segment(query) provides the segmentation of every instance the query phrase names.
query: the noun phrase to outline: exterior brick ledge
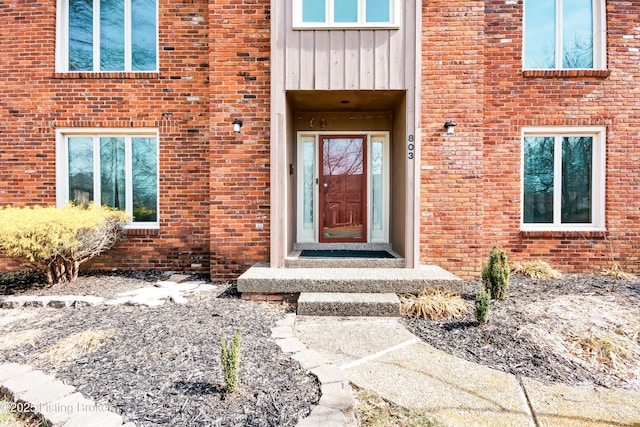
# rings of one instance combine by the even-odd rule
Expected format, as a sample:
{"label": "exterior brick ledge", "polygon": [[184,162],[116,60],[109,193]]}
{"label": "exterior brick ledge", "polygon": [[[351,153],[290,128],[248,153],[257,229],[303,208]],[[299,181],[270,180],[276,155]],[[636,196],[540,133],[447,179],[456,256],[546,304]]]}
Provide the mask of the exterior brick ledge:
{"label": "exterior brick ledge", "polygon": [[131,228],[133,229],[125,229],[124,231],[126,236],[159,236],[159,231],[161,230],[157,229]]}
{"label": "exterior brick ledge", "polygon": [[54,74],[54,78],[61,79],[159,79],[159,72],[56,72]]}
{"label": "exterior brick ledge", "polygon": [[525,231],[519,231],[522,238],[554,239],[580,239],[584,238],[593,239],[602,239],[606,237],[607,233],[606,231],[597,230],[589,231],[546,231],[529,230]]}
{"label": "exterior brick ledge", "polygon": [[610,74],[610,70],[595,70],[590,69],[586,70],[523,70],[523,78],[607,78]]}

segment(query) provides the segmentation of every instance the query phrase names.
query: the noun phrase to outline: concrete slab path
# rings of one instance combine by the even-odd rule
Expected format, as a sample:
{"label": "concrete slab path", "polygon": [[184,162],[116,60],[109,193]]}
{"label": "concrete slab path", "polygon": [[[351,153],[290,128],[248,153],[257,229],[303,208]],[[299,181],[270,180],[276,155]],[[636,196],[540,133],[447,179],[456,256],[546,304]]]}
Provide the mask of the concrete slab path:
{"label": "concrete slab path", "polygon": [[341,367],[345,371],[350,382],[360,387],[368,389],[397,404],[419,410],[432,416],[447,426],[640,426],[640,393],[630,391],[588,387],[572,387],[561,385],[547,385],[530,379],[522,378],[463,360],[424,343],[405,329],[396,319],[341,318],[297,316],[294,328],[295,336],[310,349],[315,351],[328,361]]}

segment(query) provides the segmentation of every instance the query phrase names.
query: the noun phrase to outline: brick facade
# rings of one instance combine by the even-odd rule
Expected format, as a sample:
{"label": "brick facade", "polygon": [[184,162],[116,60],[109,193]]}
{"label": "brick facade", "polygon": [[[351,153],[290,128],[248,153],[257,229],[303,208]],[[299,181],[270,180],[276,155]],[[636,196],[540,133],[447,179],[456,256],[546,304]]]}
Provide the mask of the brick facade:
{"label": "brick facade", "polygon": [[173,270],[209,269],[209,142],[209,91],[208,2],[204,0],[190,2],[159,1],[159,73],[55,73],[56,0],[5,2],[1,5],[3,44],[0,54],[0,69],[2,84],[0,88],[0,203],[18,205],[55,204],[55,128],[79,128],[150,127],[159,129],[159,145],[160,179],[159,183],[160,231],[131,233],[114,248],[92,264],[96,268],[157,268]]}
{"label": "brick facade", "polygon": [[[522,71],[523,31],[523,2],[488,0],[483,3],[470,1],[424,2],[423,43],[423,105],[431,108],[423,110],[423,129],[437,129],[445,119],[457,120],[456,136],[443,138],[426,130],[423,136],[423,157],[429,169],[422,171],[422,260],[442,265],[466,277],[476,276],[491,243],[500,243],[514,260],[541,259],[552,263],[569,272],[588,271],[609,265],[612,252],[616,261],[623,261],[634,253],[638,246],[640,210],[638,195],[640,179],[638,139],[640,127],[638,48],[640,29],[637,24],[640,10],[636,4],[620,1],[607,1],[607,71],[564,71],[558,72]],[[522,126],[606,126],[606,233],[554,232],[520,232]],[[637,261],[627,266],[638,270]]]}
{"label": "brick facade", "polygon": [[[422,48],[420,204],[420,256],[423,263],[437,264],[464,277],[476,277],[491,243],[500,243],[515,261],[533,258],[549,261],[566,271],[586,271],[610,262],[610,250],[619,261],[634,252],[640,233],[640,178],[638,140],[640,133],[640,54],[638,50],[640,9],[631,1],[607,1],[607,72],[522,72],[523,2],[453,0],[445,2],[422,2]],[[269,261],[270,211],[270,2],[266,0],[158,0],[159,73],[55,73],[56,0],[13,1],[1,4],[3,42],[0,59],[0,205],[55,204],[55,128],[158,128],[160,151],[160,230],[131,232],[119,245],[93,262],[92,267],[211,271],[213,278],[233,278],[255,263]],[[606,127],[606,233],[520,232],[522,126],[570,126],[595,125]],[[455,136],[444,137],[442,125],[447,119],[458,122]],[[231,132],[231,122],[237,117],[245,122],[240,135]],[[15,266],[3,258],[0,267]]]}

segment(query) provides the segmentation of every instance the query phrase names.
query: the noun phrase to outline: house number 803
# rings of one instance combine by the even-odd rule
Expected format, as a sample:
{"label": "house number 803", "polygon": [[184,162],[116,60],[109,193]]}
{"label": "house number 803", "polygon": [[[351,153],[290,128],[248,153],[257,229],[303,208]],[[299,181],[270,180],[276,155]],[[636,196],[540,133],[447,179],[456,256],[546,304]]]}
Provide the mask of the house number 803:
{"label": "house number 803", "polygon": [[408,139],[409,142],[407,147],[408,149],[408,158],[410,159],[414,159],[415,155],[414,150],[415,150],[414,139],[414,135],[410,135],[409,134]]}

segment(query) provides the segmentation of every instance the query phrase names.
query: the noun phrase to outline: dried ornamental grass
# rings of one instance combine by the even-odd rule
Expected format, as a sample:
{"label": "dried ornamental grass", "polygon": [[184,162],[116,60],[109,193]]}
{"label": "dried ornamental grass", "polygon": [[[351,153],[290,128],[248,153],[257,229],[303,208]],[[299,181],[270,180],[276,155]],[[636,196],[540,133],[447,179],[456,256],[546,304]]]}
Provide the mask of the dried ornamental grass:
{"label": "dried ornamental grass", "polygon": [[4,351],[13,350],[18,348],[23,345],[29,345],[34,347],[36,339],[42,335],[42,330],[38,329],[28,329],[26,330],[11,332],[2,336],[0,340],[0,350]]}
{"label": "dried ornamental grass", "polygon": [[113,329],[102,330],[93,328],[88,330],[72,335],[63,339],[55,345],[45,350],[42,354],[54,364],[63,362],[75,360],[83,356],[94,353],[106,342],[115,338],[117,334],[117,330]]}
{"label": "dried ornamental grass", "polygon": [[623,267],[618,263],[613,263],[610,269],[601,269],[600,275],[612,277],[618,280],[625,280],[630,281],[637,280],[637,276],[627,272],[625,272]]}
{"label": "dried ornamental grass", "polygon": [[402,315],[404,316],[429,318],[432,319],[447,318],[447,319],[460,317],[469,312],[469,305],[460,297],[459,293],[448,291],[441,288],[428,288],[416,295],[406,294],[400,296]]}
{"label": "dried ornamental grass", "polygon": [[431,419],[428,415],[415,410],[399,406],[385,400],[375,393],[365,389],[360,389],[354,386],[353,388],[356,396],[357,403],[355,409],[356,416],[359,425],[373,427],[434,427],[439,425],[437,421]]}
{"label": "dried ornamental grass", "polygon": [[583,354],[585,359],[618,377],[625,380],[634,379],[638,374],[638,367],[640,363],[640,349],[637,344],[624,335],[600,335],[592,332],[590,335],[586,336],[573,335],[572,340],[577,347],[579,352]]}
{"label": "dried ornamental grass", "polygon": [[562,279],[563,275],[549,264],[547,262],[539,260],[533,261],[526,261],[522,263],[517,262],[512,264],[512,271],[533,279]]}

